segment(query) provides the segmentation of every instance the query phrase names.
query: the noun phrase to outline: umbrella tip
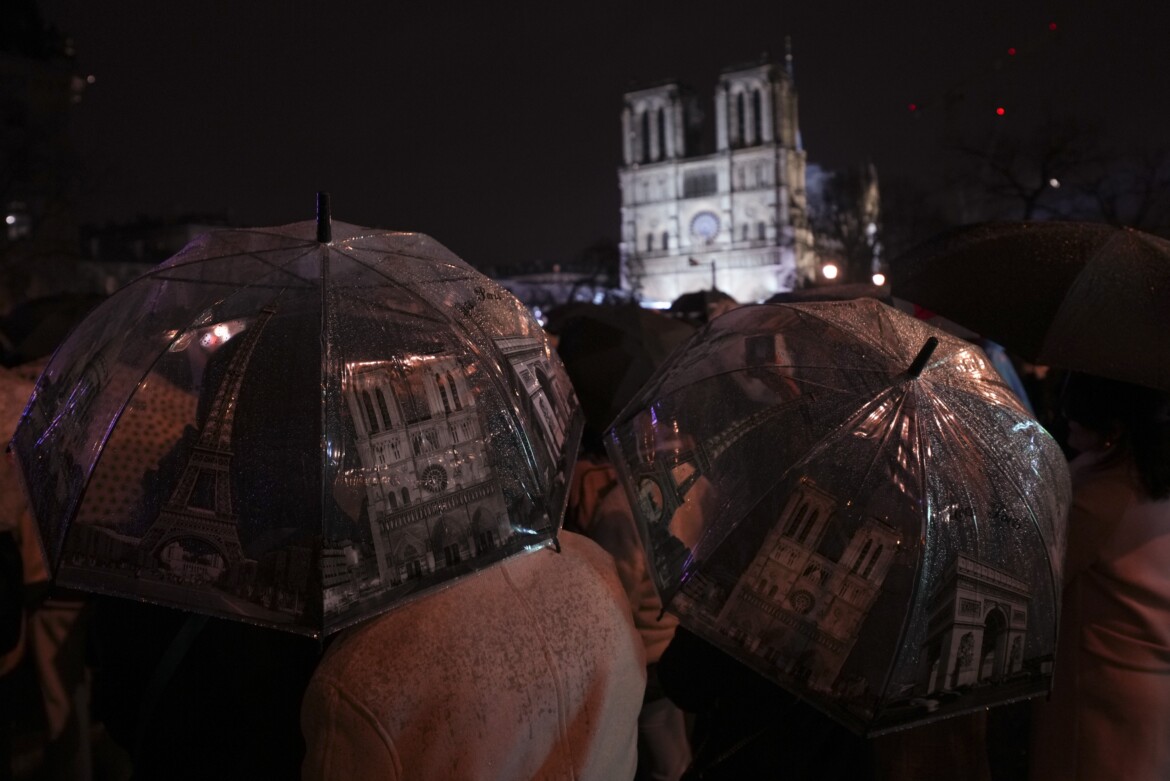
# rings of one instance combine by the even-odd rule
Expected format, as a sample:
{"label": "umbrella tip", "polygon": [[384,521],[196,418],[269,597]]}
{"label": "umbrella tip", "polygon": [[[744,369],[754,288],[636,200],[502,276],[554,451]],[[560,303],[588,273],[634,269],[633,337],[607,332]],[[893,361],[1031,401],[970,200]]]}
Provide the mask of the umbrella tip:
{"label": "umbrella tip", "polygon": [[317,222],[317,241],[324,244],[332,241],[331,228],[330,195],[326,192],[317,192],[317,208],[316,212]]}
{"label": "umbrella tip", "polygon": [[907,375],[911,378],[918,378],[939,342],[936,337],[930,336],[926,341],[911,365],[907,371]]}

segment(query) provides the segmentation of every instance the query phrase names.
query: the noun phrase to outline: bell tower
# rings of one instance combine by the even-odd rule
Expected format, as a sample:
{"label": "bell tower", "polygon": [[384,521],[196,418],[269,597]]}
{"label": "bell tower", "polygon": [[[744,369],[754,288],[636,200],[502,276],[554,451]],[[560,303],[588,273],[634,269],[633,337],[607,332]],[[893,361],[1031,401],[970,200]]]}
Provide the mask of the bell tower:
{"label": "bell tower", "polygon": [[792,289],[814,279],[816,264],[806,196],[806,160],[799,129],[797,102],[790,55],[783,66],[769,61],[727,69],[718,76],[714,89],[714,148],[701,149],[685,87],[673,82],[626,93],[622,117],[624,166],[618,171],[622,195],[622,285],[647,301],[668,303],[684,293],[716,287],[743,303],[761,301],[776,293]]}

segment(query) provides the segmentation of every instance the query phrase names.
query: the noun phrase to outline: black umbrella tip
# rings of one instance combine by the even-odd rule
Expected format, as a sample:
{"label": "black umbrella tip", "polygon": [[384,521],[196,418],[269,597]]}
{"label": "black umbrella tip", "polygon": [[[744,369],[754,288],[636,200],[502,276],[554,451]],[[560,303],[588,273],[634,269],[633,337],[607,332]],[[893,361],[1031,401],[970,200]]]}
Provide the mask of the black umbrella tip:
{"label": "black umbrella tip", "polygon": [[907,375],[911,378],[915,378],[919,377],[940,341],[935,337],[931,335],[926,341],[911,365],[907,371]]}
{"label": "black umbrella tip", "polygon": [[326,192],[317,192],[317,209],[316,213],[317,221],[317,241],[324,244],[331,242],[331,224],[330,195]]}

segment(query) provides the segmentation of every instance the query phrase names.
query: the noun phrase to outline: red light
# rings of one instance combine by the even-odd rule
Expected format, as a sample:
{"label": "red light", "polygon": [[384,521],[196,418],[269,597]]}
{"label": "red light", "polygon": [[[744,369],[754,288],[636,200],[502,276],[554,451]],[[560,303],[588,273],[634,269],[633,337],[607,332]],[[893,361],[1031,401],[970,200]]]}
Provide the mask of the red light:
{"label": "red light", "polygon": [[1014,56],[1017,52],[1016,48],[1014,47],[1009,47],[1007,51],[1008,55],[1010,56]]}
{"label": "red light", "polygon": [[996,112],[997,116],[1004,116],[1006,112],[1004,108],[1002,107],[997,107]]}
{"label": "red light", "polygon": [[908,106],[908,110],[912,112],[917,111],[918,107],[916,103],[909,103]]}
{"label": "red light", "polygon": [[1051,31],[1056,31],[1057,29],[1057,24],[1054,22],[1050,22],[1047,28]]}

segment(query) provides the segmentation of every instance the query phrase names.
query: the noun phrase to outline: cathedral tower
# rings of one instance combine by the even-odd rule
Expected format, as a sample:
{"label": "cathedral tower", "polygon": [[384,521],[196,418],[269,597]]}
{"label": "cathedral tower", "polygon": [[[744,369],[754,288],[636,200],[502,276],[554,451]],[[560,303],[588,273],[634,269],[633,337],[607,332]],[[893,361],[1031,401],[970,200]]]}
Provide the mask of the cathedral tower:
{"label": "cathedral tower", "polygon": [[808,223],[805,183],[805,154],[800,141],[796,94],[790,69],[769,63],[724,71],[714,89],[715,151],[701,153],[687,89],[673,83],[626,93],[623,114],[623,166],[619,172],[622,200],[622,286],[639,293],[645,301],[669,302],[684,293],[716,286],[744,303],[759,301],[811,279],[815,271],[812,235]]}

